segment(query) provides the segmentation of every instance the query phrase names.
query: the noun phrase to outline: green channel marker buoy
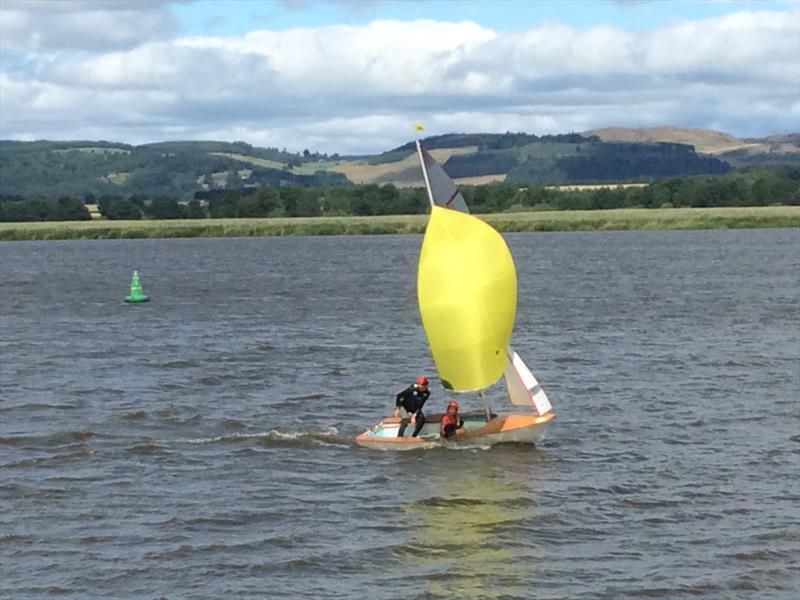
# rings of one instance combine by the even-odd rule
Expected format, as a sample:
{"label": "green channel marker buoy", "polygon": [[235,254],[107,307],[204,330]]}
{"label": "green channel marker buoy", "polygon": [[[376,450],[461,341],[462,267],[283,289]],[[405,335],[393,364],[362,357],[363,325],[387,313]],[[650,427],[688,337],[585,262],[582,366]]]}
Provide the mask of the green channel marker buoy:
{"label": "green channel marker buoy", "polygon": [[130,291],[128,296],[126,296],[124,301],[128,303],[141,303],[149,301],[149,297],[145,294],[143,292],[138,273],[138,271],[134,271],[130,284]]}

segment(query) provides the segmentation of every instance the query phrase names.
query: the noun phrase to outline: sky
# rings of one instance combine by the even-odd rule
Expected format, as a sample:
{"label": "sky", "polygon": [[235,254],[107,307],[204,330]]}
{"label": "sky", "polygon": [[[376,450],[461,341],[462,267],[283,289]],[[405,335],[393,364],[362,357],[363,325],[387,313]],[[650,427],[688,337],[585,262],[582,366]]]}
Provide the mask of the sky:
{"label": "sky", "polygon": [[670,126],[712,129],[745,138],[800,131],[800,0],[775,1],[501,0],[271,0],[0,0],[0,139],[103,140],[134,144],[174,140],[242,141],[258,146],[350,155],[382,152],[412,140],[414,123],[425,125],[425,135],[508,131],[538,134],[580,132],[595,128]]}

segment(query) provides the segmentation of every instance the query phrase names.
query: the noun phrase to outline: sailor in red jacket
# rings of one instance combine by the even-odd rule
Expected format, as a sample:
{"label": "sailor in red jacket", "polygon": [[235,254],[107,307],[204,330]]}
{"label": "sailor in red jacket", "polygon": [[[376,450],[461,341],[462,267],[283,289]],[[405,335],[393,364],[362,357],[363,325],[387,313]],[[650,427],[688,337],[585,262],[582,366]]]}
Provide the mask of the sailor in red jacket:
{"label": "sailor in red jacket", "polygon": [[440,422],[440,436],[444,438],[450,438],[463,428],[464,422],[458,415],[459,404],[454,400],[450,400],[447,405],[446,413],[443,416]]}

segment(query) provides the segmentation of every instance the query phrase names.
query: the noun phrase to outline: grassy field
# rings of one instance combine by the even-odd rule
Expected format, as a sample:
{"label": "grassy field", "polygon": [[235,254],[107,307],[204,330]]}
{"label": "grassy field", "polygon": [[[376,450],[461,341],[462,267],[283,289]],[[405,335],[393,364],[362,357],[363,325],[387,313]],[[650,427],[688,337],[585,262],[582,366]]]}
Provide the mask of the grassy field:
{"label": "grassy field", "polygon": [[[419,234],[423,232],[427,221],[427,215],[397,215],[399,216],[294,218],[110,221],[102,220],[67,222],[0,223],[0,240],[112,239],[120,238],[218,237],[317,235]],[[800,207],[777,206],[771,207],[690,209],[626,209],[598,211],[552,211],[507,213],[479,216],[503,232],[663,229],[724,229],[790,227],[800,227]]]}
{"label": "grassy field", "polygon": [[[409,182],[397,182],[406,185],[424,186],[422,173],[419,169],[419,160],[415,151],[410,151],[404,159],[390,163],[376,164],[370,164],[368,160],[348,161],[329,167],[329,170],[343,173],[351,181],[355,183],[373,183],[377,181],[382,181],[382,178],[411,169],[416,169],[414,180]],[[465,146],[465,147],[437,149],[428,151],[438,163],[444,164],[451,155],[466,154],[477,151],[477,146]]]}

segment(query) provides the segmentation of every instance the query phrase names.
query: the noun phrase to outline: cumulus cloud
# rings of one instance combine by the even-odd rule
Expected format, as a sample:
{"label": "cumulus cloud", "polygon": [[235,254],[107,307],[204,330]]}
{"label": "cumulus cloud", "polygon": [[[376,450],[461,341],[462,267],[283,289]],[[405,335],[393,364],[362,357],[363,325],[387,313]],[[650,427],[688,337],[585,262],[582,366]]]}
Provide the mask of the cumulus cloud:
{"label": "cumulus cloud", "polygon": [[268,63],[285,88],[296,94],[318,94],[325,91],[337,93],[357,90],[364,96],[411,95],[425,93],[436,87],[438,80],[446,69],[485,41],[496,37],[495,33],[468,22],[458,23],[443,23],[431,21],[400,22],[396,21],[375,21],[364,27],[336,26],[313,29],[296,29],[282,32],[256,31],[234,40],[223,38],[198,38],[179,40],[175,43],[181,47],[225,49],[238,52],[242,56],[258,56]]}
{"label": "cumulus cloud", "polygon": [[178,29],[178,21],[168,9],[168,0],[4,0],[0,7],[0,47],[1,51],[32,52],[49,52],[63,50],[82,50],[95,51],[109,49],[130,48],[153,39],[164,39],[174,36]]}
{"label": "cumulus cloud", "polygon": [[[721,17],[634,32],[607,25],[580,30],[553,21],[516,33],[498,32],[470,22],[400,21],[378,20],[363,26],[342,25],[281,31],[257,30],[238,37],[168,38],[170,23],[163,3],[106,2],[103,18],[129,18],[131,9],[153,16],[152,32],[139,39],[108,41],[103,49],[76,56],[73,48],[57,49],[62,29],[43,29],[35,44],[31,32],[17,37],[12,54],[5,52],[0,80],[0,136],[18,138],[105,138],[135,143],[176,138],[244,140],[253,144],[344,153],[378,152],[403,143],[411,137],[410,124],[423,121],[429,133],[491,131],[525,131],[537,134],[584,130],[597,127],[670,125],[714,128],[745,137],[800,130],[800,11],[740,11]],[[3,3],[4,28],[7,10],[18,12],[16,2]],[[97,12],[98,3],[86,3],[88,13]],[[36,51],[36,43],[50,51]]]}

